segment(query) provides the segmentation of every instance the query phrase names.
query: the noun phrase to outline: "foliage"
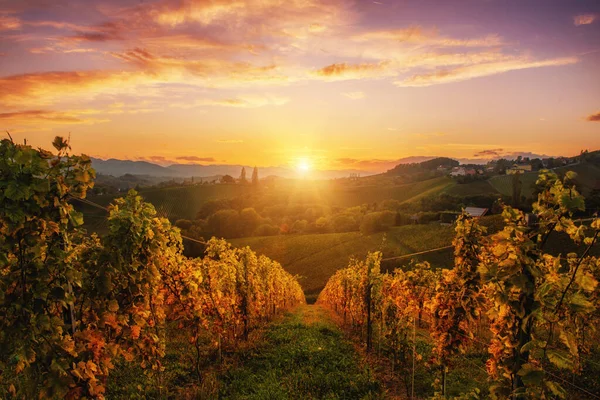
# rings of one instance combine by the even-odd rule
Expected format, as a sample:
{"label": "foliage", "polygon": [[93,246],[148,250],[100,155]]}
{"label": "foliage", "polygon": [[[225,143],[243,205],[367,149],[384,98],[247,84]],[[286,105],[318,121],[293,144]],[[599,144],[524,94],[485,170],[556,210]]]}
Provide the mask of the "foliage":
{"label": "foliage", "polygon": [[[465,214],[458,219],[454,243],[454,268],[441,274],[432,273],[427,265],[417,264],[409,272],[396,271],[393,275],[385,274],[372,277],[365,272],[364,263],[353,262],[330,278],[318,301],[345,317],[349,316],[351,324],[358,328],[371,323],[365,311],[371,308],[380,311],[383,335],[395,361],[405,365],[411,359],[407,356],[414,343],[409,337],[410,321],[421,317],[424,303],[431,314],[430,333],[434,346],[432,354],[434,363],[441,367],[442,381],[437,384],[445,390],[445,373],[457,353],[464,353],[474,339],[477,322],[485,314],[489,321],[491,338],[488,351],[487,371],[491,380],[490,395],[494,398],[536,398],[565,397],[567,392],[548,370],[577,372],[581,370],[580,352],[585,349],[585,333],[597,321],[599,308],[597,290],[600,266],[598,258],[589,254],[600,234],[600,222],[597,218],[589,225],[574,223],[572,215],[585,209],[583,197],[572,184],[575,178],[574,173],[567,173],[562,181],[554,172],[542,171],[537,184],[541,189],[533,208],[534,214],[527,215],[509,206],[504,206],[502,230],[484,237],[485,230]],[[545,247],[552,232],[565,233],[578,247],[578,253],[570,253],[565,256],[550,254]],[[363,294],[364,282],[377,282],[375,294],[367,299]],[[369,254],[366,263],[374,256]]]}
{"label": "foliage", "polygon": [[84,198],[87,189],[93,185],[94,172],[87,156],[69,156],[67,143],[58,137],[54,142],[57,155],[5,140],[0,145],[0,313],[0,391],[26,398],[103,398],[109,374],[116,364],[136,362],[148,375],[161,374],[165,343],[165,325],[170,321],[184,322],[191,342],[196,343],[200,333],[224,336],[233,343],[245,337],[250,329],[284,310],[304,302],[302,291],[296,280],[276,263],[247,249],[233,249],[223,241],[211,240],[204,259],[188,259],[182,255],[181,237],[166,219],[156,217],[156,210],[133,191],[109,206],[108,233],[105,237],[87,236],[74,228],[82,224],[82,217],[68,201],[70,197]]}
{"label": "foliage", "polygon": [[[595,257],[587,256],[590,247],[595,244],[600,228],[598,220],[594,221],[590,227],[575,224],[570,217],[573,213],[584,209],[584,199],[574,188],[565,184],[571,177],[569,173],[563,182],[552,172],[544,171],[537,183],[544,188],[533,207],[539,221],[528,224],[524,214],[508,206],[503,213],[506,224],[504,229],[491,237],[491,243],[485,253],[480,269],[487,285],[485,294],[493,301],[489,313],[493,337],[490,346],[491,357],[488,363],[488,372],[497,381],[491,392],[497,397],[512,396],[542,397],[546,392],[562,398],[564,390],[559,383],[547,378],[543,365],[549,363],[560,369],[579,370],[578,361],[579,346],[577,340],[581,328],[580,321],[592,313],[598,306],[591,301],[598,282],[593,273],[599,263]],[[580,255],[570,254],[565,258],[549,254],[544,247],[549,236],[553,231],[566,232],[574,242],[582,244],[587,249]]]}
{"label": "foliage", "polygon": [[446,377],[447,369],[455,355],[466,352],[472,338],[475,324],[480,317],[484,302],[480,293],[481,280],[477,269],[480,262],[480,254],[484,245],[483,236],[485,229],[479,226],[477,221],[463,212],[456,221],[456,236],[453,242],[454,250],[454,268],[443,271],[441,278],[437,283],[433,297],[428,303],[433,319],[430,329],[430,334],[435,344],[433,355],[435,363],[440,366],[442,378],[440,384],[443,394],[446,395]]}
{"label": "foliage", "polygon": [[369,235],[378,232],[384,231],[388,229],[395,224],[395,213],[388,211],[382,211],[370,213],[365,215],[360,224],[360,232],[364,235]]}
{"label": "foliage", "polygon": [[[52,142],[57,154],[23,145],[18,145],[9,140],[1,140],[0,149],[0,378],[13,394],[18,392],[31,398],[38,391],[46,397],[64,397],[77,382],[77,374],[98,368],[93,364],[75,364],[82,361],[72,335],[77,325],[74,319],[74,290],[83,283],[82,271],[77,268],[76,261],[79,252],[78,241],[74,228],[82,224],[82,216],[68,201],[70,196],[83,198],[92,185],[95,173],[87,156],[68,156],[69,146],[61,137]],[[28,385],[21,388],[15,374],[27,377]],[[90,387],[91,393],[98,393],[102,390]]]}

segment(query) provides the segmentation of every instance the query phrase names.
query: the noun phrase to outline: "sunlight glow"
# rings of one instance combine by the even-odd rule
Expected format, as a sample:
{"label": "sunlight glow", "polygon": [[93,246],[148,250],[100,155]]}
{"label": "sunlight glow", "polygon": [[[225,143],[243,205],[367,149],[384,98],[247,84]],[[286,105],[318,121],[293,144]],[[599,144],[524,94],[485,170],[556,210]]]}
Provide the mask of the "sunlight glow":
{"label": "sunlight glow", "polygon": [[302,158],[304,159],[299,159],[296,166],[297,171],[302,174],[306,174],[311,168],[311,164],[309,161],[309,160]]}

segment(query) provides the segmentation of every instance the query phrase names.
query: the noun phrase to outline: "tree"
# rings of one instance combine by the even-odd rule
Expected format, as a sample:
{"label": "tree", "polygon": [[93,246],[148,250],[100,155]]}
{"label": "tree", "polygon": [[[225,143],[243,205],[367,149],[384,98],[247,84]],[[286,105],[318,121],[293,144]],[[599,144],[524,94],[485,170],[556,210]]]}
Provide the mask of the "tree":
{"label": "tree", "polygon": [[235,183],[235,179],[231,176],[229,175],[225,175],[220,179],[221,183],[229,184],[230,183]]}
{"label": "tree", "polygon": [[246,174],[246,172],[245,167],[242,167],[242,168],[239,180],[240,182],[240,183],[244,184],[247,183]]}
{"label": "tree", "polygon": [[252,184],[256,186],[258,186],[259,182],[258,170],[256,166],[255,166],[253,170],[252,177]]}

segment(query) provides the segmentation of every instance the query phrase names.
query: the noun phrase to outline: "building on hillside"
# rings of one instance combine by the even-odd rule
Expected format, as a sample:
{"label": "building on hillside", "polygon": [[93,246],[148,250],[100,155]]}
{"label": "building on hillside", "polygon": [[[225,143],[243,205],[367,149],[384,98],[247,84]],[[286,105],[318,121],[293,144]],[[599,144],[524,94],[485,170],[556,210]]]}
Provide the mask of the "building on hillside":
{"label": "building on hillside", "polygon": [[450,176],[454,177],[459,176],[465,176],[466,174],[466,169],[463,167],[456,167],[451,171]]}
{"label": "building on hillside", "polygon": [[478,172],[476,169],[472,168],[459,167],[455,167],[450,174],[450,176],[454,177],[463,176],[474,176],[478,174]]}
{"label": "building on hillside", "polygon": [[518,165],[520,164],[514,164],[514,165],[506,170],[506,174],[509,175],[520,173],[531,172],[532,170],[532,166],[528,164]]}
{"label": "building on hillside", "polygon": [[487,213],[489,209],[488,208],[470,207],[466,207],[465,210],[466,213],[474,218],[479,218],[483,216]]}

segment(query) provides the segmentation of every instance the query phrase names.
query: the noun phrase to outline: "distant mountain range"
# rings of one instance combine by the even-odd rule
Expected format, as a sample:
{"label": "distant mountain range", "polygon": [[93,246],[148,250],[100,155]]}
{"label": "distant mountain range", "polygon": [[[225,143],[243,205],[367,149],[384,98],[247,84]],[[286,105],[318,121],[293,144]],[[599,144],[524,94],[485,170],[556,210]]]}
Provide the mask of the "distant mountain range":
{"label": "distant mountain range", "polygon": [[[126,174],[157,177],[168,179],[187,178],[195,177],[199,178],[229,175],[236,178],[240,175],[242,167],[246,167],[246,173],[249,178],[252,172],[252,166],[220,164],[209,165],[193,164],[176,164],[164,166],[145,161],[139,161],[110,159],[104,160],[92,157],[92,164],[98,173],[118,177]],[[412,156],[393,160],[372,162],[369,166],[369,170],[361,169],[359,164],[355,165],[358,168],[334,170],[316,170],[311,172],[310,176],[314,179],[328,179],[348,177],[352,174],[358,174],[362,176],[373,175],[384,172],[397,165],[419,163],[439,158],[435,156]],[[298,172],[292,168],[284,167],[261,167],[259,171],[259,177],[276,176],[287,178],[298,178]],[[493,156],[489,158],[457,159],[461,164],[484,164],[492,159],[501,158]],[[548,157],[529,153],[523,153],[521,155],[533,158],[538,157]],[[514,158],[522,153],[513,153]]]}
{"label": "distant mountain range", "polygon": [[[240,176],[242,168],[246,168],[247,177],[250,178],[252,173],[253,167],[240,165],[225,165],[175,164],[168,166],[163,166],[144,161],[138,161],[111,159],[105,160],[92,158],[92,165],[97,173],[117,177],[127,174],[158,177],[169,179],[178,178],[186,178],[197,177],[197,178],[229,175],[236,178]],[[346,169],[344,170],[319,170],[311,172],[311,178],[323,179],[327,179],[347,177],[351,174],[360,174],[364,176],[374,174],[365,171],[354,169]],[[283,167],[259,167],[259,177],[276,176],[290,178],[298,177],[298,172],[294,169]]]}

